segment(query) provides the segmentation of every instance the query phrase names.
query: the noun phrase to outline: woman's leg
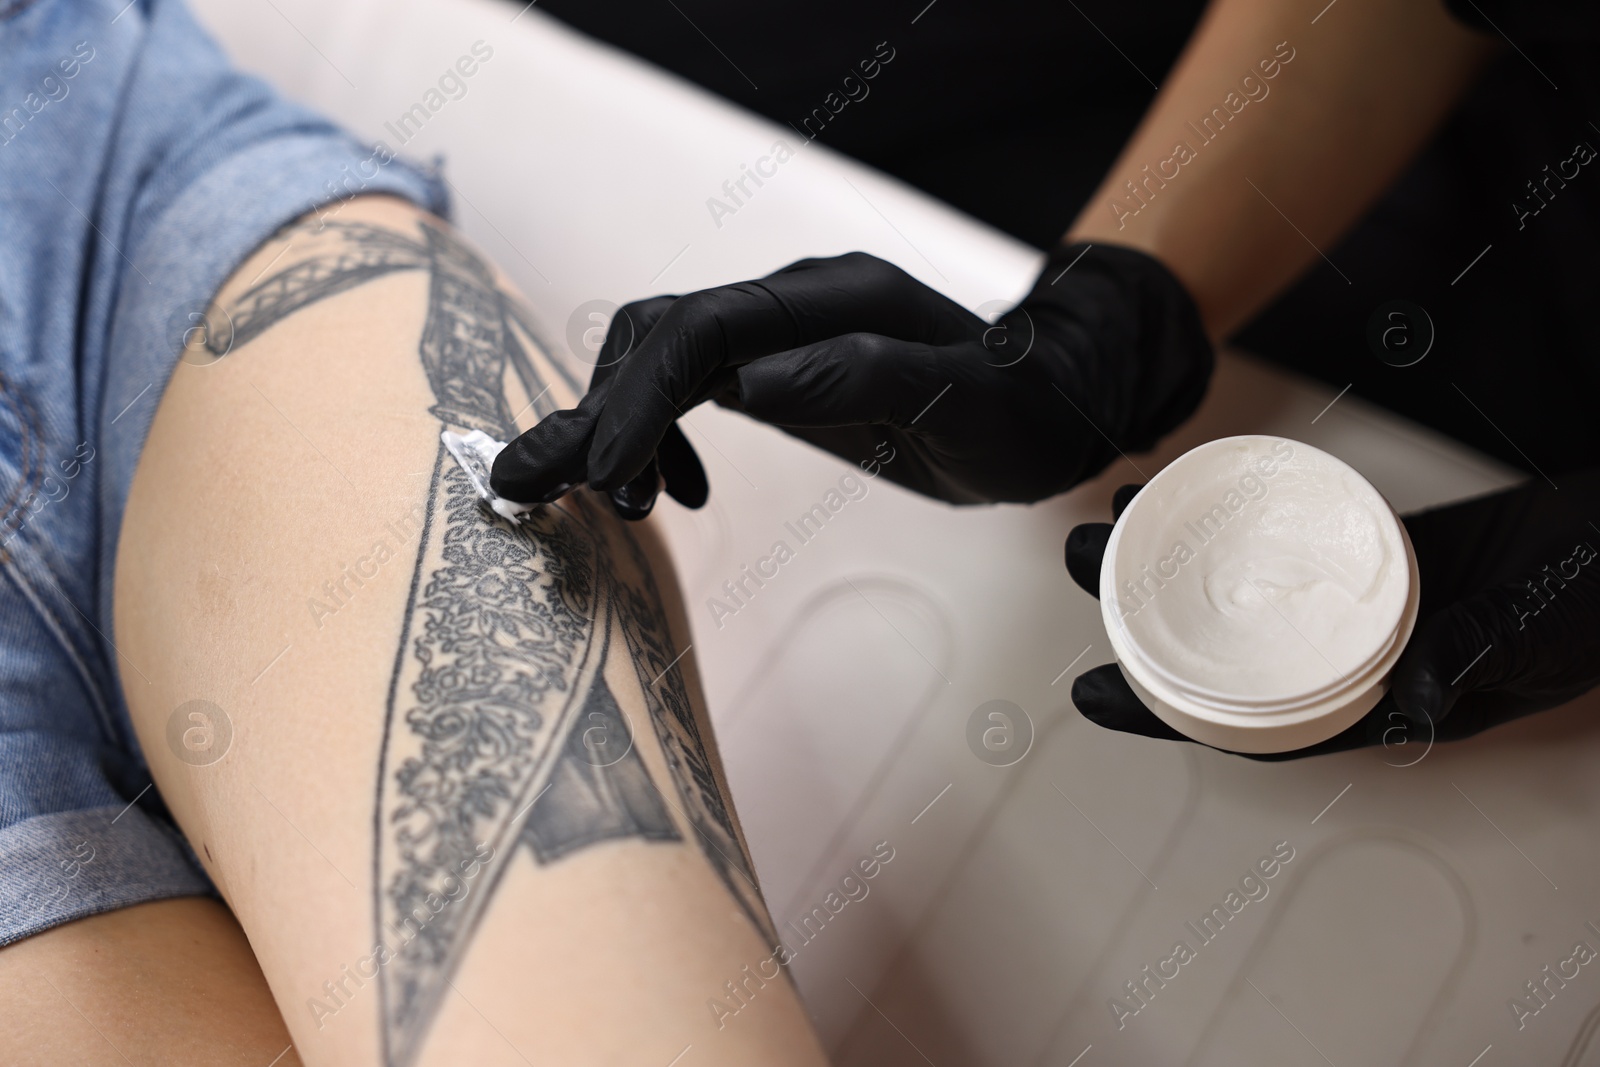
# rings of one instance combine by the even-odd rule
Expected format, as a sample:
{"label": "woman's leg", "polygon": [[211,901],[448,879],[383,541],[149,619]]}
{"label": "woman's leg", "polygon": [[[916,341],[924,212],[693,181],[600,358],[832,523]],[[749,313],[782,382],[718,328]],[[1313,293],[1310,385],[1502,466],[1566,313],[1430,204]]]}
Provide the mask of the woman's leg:
{"label": "woman's leg", "polygon": [[575,397],[580,387],[541,351],[505,283],[445,225],[398,201],[370,198],[298,223],[257,251],[220,293],[205,339],[181,363],[163,399],[132,489],[117,565],[116,630],[125,685],[142,744],[167,802],[246,932],[306,1064],[556,1063],[815,1064],[823,1062],[748,865],[694,678],[686,624],[647,528],[631,531],[585,490],[511,525],[485,511],[440,440],[440,430],[482,430],[502,440]]}
{"label": "woman's leg", "polygon": [[210,898],[186,897],[143,904],[74,921],[20,941],[0,952],[0,1004],[5,1005],[5,1023],[0,1028],[0,1063],[22,1067],[54,1067],[65,1063],[90,1067],[238,1065],[247,1067],[297,1067],[300,1063],[247,940],[229,911]]}

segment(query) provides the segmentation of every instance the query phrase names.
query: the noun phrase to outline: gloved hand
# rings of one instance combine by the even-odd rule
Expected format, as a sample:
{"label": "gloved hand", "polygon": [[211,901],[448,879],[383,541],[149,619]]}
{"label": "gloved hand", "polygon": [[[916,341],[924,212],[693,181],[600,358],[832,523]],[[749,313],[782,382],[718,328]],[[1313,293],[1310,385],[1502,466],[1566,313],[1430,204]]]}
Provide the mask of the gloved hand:
{"label": "gloved hand", "polygon": [[[1263,760],[1283,760],[1376,744],[1394,747],[1462,738],[1574,699],[1600,682],[1600,469],[1562,477],[1559,492],[1543,481],[1403,517],[1419,564],[1421,595],[1418,623],[1394,670],[1390,691],[1364,719],[1327,741],[1292,752],[1251,756]],[[1081,713],[1102,727],[1159,738],[1185,739],[1146,708],[1134,694],[1115,663],[1092,669],[1075,679],[1071,696]],[[1078,585],[1097,596],[1101,562],[1112,526],[1096,522],[1073,528],[1066,542],[1067,568]],[[1140,487],[1124,486],[1113,496],[1114,515],[1119,517]]]}
{"label": "gloved hand", "polygon": [[[656,497],[658,465],[669,493],[692,507],[704,500],[704,477],[674,421],[708,398],[786,430],[853,462],[869,458],[885,439],[900,458],[884,474],[922,493],[951,502],[1033,501],[1064,491],[1105,467],[1121,450],[1144,450],[1194,411],[1209,377],[1214,357],[1192,300],[1166,268],[1143,253],[1106,245],[1057,248],[1028,298],[993,326],[885,261],[863,253],[799,261],[763,279],[627,305],[614,320],[589,392],[576,408],[549,416],[506,448],[493,464],[493,491],[516,502],[548,502],[581,483],[611,494],[624,516],[642,516]],[[628,352],[629,337],[643,338]]]}

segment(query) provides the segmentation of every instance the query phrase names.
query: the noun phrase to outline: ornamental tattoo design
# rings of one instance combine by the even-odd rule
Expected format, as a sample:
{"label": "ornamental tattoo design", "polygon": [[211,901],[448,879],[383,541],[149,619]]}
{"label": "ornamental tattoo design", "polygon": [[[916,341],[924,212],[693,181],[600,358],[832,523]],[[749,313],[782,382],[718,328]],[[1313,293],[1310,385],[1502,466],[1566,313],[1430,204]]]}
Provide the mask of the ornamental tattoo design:
{"label": "ornamental tattoo design", "polygon": [[[487,510],[441,443],[436,453],[426,516],[389,689],[374,822],[374,915],[380,955],[382,1049],[388,1067],[414,1064],[505,868],[524,846],[535,863],[550,864],[598,842],[623,838],[679,843],[691,835],[756,928],[775,940],[749,866],[715,779],[645,556],[628,531],[582,492],[529,513],[515,526]],[[299,309],[398,271],[426,271],[430,295],[418,350],[441,429],[482,431],[504,441],[517,434],[505,387],[513,374],[541,419],[555,408],[528,348],[541,349],[526,309],[500,288],[486,263],[444,227],[423,221],[416,236],[368,223],[296,223],[278,237],[307,251],[289,266],[249,287],[229,304],[226,326],[206,339],[217,356],[236,349]],[[661,746],[671,781],[658,784],[635,748],[635,729],[612,692],[619,678],[643,693],[649,730]],[[582,388],[549,359],[576,393]]]}

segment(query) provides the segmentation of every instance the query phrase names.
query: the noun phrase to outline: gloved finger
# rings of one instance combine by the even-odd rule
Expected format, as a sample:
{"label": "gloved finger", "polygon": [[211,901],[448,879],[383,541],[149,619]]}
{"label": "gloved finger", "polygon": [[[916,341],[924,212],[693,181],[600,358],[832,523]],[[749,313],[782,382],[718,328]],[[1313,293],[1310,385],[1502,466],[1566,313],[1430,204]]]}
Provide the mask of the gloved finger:
{"label": "gloved finger", "polygon": [[586,460],[596,414],[581,402],[578,408],[554,412],[511,442],[497,456],[491,469],[490,487],[499,496],[518,503],[549,503],[586,480]]}
{"label": "gloved finger", "polygon": [[607,402],[599,414],[588,458],[589,485],[598,490],[609,490],[632,480],[655,454],[669,426],[696,404],[735,353],[783,348],[795,332],[777,301],[756,283],[746,282],[680,297],[662,315],[633,352],[606,370]]}
{"label": "gloved finger", "polygon": [[691,509],[698,509],[706,503],[709,489],[705,470],[694,449],[678,425],[673,423],[667,430],[657,451],[657,458],[667,492],[682,505]]}
{"label": "gloved finger", "polygon": [[[1515,687],[1522,697],[1520,714],[1566,702],[1587,689],[1582,684],[1552,685],[1538,680],[1539,665],[1552,660],[1571,661],[1585,654],[1578,636],[1584,629],[1555,611],[1530,612],[1522,598],[1529,594],[1512,586],[1495,586],[1448,605],[1420,622],[1397,663],[1390,686],[1395,705],[1415,723],[1441,724],[1465,693]],[[1582,597],[1574,589],[1566,604],[1581,607]],[[1482,728],[1497,724],[1492,715]]]}
{"label": "gloved finger", "polygon": [[637,521],[643,519],[651,512],[661,488],[661,478],[657,459],[653,456],[642,472],[634,479],[608,494],[615,512],[626,521]]}
{"label": "gloved finger", "polygon": [[1519,626],[1504,589],[1492,588],[1450,604],[1419,623],[1395,669],[1390,689],[1396,707],[1416,724],[1428,723],[1436,727],[1447,717],[1463,695],[1472,690],[1491,688],[1513,680],[1519,665],[1530,661],[1532,635],[1527,627]]}
{"label": "gloved finger", "polygon": [[806,345],[744,365],[735,373],[740,409],[755,418],[786,428],[816,428],[867,425],[885,425],[914,430],[951,382],[936,349],[922,343],[902,341],[872,333],[851,333]]}
{"label": "gloved finger", "polygon": [[[592,374],[588,390],[575,408],[554,412],[514,440],[498,455],[491,471],[491,489],[504,498],[521,503],[548,502],[587,481],[587,456],[592,440],[594,425],[607,400],[610,379],[642,334],[670,307],[675,297],[662,296],[631,303],[620,308],[609,325]],[[639,486],[635,486],[624,498],[631,503],[638,500]]]}
{"label": "gloved finger", "polygon": [[[1486,650],[1493,643],[1485,633],[1481,642],[1468,635],[1475,628],[1469,619],[1457,617],[1457,605],[1452,606],[1419,624],[1395,668],[1389,691],[1396,707],[1416,727],[1437,726],[1448,714],[1464,689],[1460,684],[1477,654]],[[1477,643],[1476,651],[1463,651],[1471,643]]]}
{"label": "gloved finger", "polygon": [[[1065,544],[1066,565],[1070,575],[1079,586],[1095,597],[1099,597],[1100,573],[1104,554],[1113,526],[1105,523],[1079,524],[1071,530]],[[1118,488],[1113,495],[1112,503],[1113,518],[1118,518],[1142,488],[1140,484],[1128,484]]]}
{"label": "gloved finger", "polygon": [[[677,298],[673,296],[660,296],[630,303],[619,308],[609,324],[604,342],[597,356],[590,384],[590,394],[609,394],[609,383],[622,363]],[[665,481],[669,487],[673,480],[658,453],[635,478],[608,494],[615,511],[625,520],[636,521],[645,518],[652,510]],[[704,471],[689,472],[680,470],[677,477],[692,486],[694,472],[698,474],[704,503]],[[682,442],[681,432],[674,426],[669,427],[663,443],[674,438]],[[698,469],[698,458],[689,450],[689,461]],[[684,466],[681,457],[676,457],[680,468]]]}
{"label": "gloved finger", "polygon": [[589,457],[590,485],[603,490],[633,478],[659,443],[667,425],[726,384],[718,374],[760,358],[849,333],[870,332],[912,340],[948,341],[969,333],[983,321],[890,264],[859,252],[831,259],[802,261],[765,278],[687,294],[672,304],[614,376],[610,398],[598,421]]}
{"label": "gloved finger", "polygon": [[1071,694],[1074,705],[1090,721],[1104,728],[1121,732],[1168,740],[1190,740],[1159,718],[1145,706],[1128,684],[1119,667],[1113,663],[1092,669],[1075,678]]}
{"label": "gloved finger", "polygon": [[1112,499],[1113,519],[1119,519],[1127,507],[1142,488],[1143,484],[1125,484],[1115,491]]}
{"label": "gloved finger", "polygon": [[[667,428],[652,464],[634,480],[612,494],[613,502],[624,518],[642,518],[649,513],[662,486],[685,507],[696,508],[703,506],[709,494],[703,465],[675,422]],[[620,366],[678,298],[674,296],[660,296],[624,305],[613,318],[591,380],[591,390],[604,387]]]}
{"label": "gloved finger", "polygon": [[610,321],[604,341],[595,358],[589,389],[592,393],[614,376],[625,358],[631,355],[659,320],[678,298],[677,296],[658,296],[628,303],[619,308]]}
{"label": "gloved finger", "polygon": [[1113,528],[1111,523],[1087,523],[1078,525],[1070,531],[1065,544],[1066,565],[1070,575],[1078,585],[1092,596],[1099,597],[1101,567],[1105,550]]}
{"label": "gloved finger", "polygon": [[867,253],[855,252],[835,257],[803,259],[780,269],[759,282],[778,298],[794,321],[797,335],[794,345],[807,344],[841,334],[863,332],[938,345],[981,336],[988,323],[893,264]]}

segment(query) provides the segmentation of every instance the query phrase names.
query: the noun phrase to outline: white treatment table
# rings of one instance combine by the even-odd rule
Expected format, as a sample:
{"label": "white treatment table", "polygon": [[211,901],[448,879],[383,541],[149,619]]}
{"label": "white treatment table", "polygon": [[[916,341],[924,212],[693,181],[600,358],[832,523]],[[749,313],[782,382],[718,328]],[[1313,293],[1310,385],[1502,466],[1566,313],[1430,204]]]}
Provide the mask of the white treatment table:
{"label": "white treatment table", "polygon": [[[895,854],[870,889],[799,950],[793,970],[827,1045],[846,1067],[1017,1065],[1443,1065],[1600,1064],[1600,965],[1585,966],[1521,1031],[1506,1002],[1581,939],[1600,949],[1600,874],[1595,833],[1600,807],[1595,699],[1424,754],[1422,743],[1275,765],[1105,732],[1081,719],[1068,700],[1072,675],[1110,658],[1096,606],[1065,574],[1061,543],[1074,522],[1107,517],[1111,492],[1202,440],[1243,431],[1287,435],[1341,455],[1404,511],[1509,484],[1513,472],[1370,406],[1236,356],[1225,357],[1203,412],[1157,453],[1118,463],[1095,483],[1039,506],[958,510],[912,496],[880,478],[839,512],[740,612],[717,623],[705,604],[852,467],[736,415],[705,407],[685,419],[714,487],[701,513],[660,504],[694,623],[694,644],[738,806],[778,924],[806,915],[877,841]],[[403,149],[413,157],[445,156],[459,223],[519,281],[558,353],[589,326],[582,305],[694,289],[765,273],[796,258],[866,249],[974,308],[1020,297],[1041,259],[1034,251],[886,177],[572,32],[532,10],[484,0],[198,0],[198,9],[239,62],[371,138],[380,138],[479,39],[494,53]],[[1009,768],[980,762],[966,742],[969,716],[997,698],[1022,706],[1033,725],[1031,749]],[[1188,932],[1279,841],[1295,851],[1269,888],[1205,945]],[[1107,1003],[1182,938],[1197,955],[1120,1029]],[[797,152],[734,214],[715,219],[705,202],[782,139]]]}

